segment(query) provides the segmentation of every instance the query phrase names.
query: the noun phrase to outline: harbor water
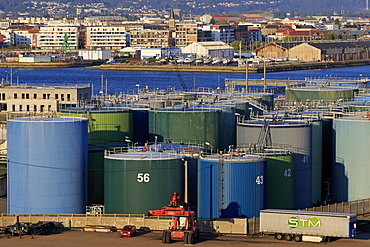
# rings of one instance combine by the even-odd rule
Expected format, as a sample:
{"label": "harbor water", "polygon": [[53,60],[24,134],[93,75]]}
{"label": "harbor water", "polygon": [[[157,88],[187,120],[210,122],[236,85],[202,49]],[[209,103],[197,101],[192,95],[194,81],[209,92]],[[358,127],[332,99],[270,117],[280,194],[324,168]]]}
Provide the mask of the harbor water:
{"label": "harbor water", "polygon": [[[73,68],[45,69],[6,69],[0,68],[0,77],[4,80],[11,81],[15,84],[27,84],[31,85],[40,84],[50,85],[61,84],[93,84],[93,90],[96,95],[101,89],[102,75],[104,75],[104,87],[108,90],[108,94],[131,93],[137,93],[139,90],[148,86],[149,90],[162,89],[170,89],[168,88],[183,90],[183,83],[190,90],[197,88],[213,88],[211,89],[224,88],[224,79],[244,79],[246,74],[214,73],[170,72],[136,71],[104,71],[97,69]],[[348,67],[325,69],[275,72],[266,74],[267,79],[290,80],[305,80],[305,78],[345,77],[349,78],[370,77],[370,66],[358,66],[356,67]],[[249,74],[249,79],[263,79],[263,73]]]}

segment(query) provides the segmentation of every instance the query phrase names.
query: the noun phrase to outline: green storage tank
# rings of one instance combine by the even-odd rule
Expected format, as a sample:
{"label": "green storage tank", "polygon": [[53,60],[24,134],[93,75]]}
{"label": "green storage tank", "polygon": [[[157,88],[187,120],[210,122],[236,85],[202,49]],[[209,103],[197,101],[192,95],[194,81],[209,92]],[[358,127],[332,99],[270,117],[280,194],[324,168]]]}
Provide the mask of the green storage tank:
{"label": "green storage tank", "polygon": [[264,154],[267,161],[266,189],[266,208],[283,209],[294,209],[294,166],[293,155],[288,152],[282,152],[280,153],[276,153]]}
{"label": "green storage tank", "polygon": [[88,117],[88,132],[89,144],[97,145],[101,145],[112,146],[121,145],[125,143],[125,137],[128,136],[132,141],[133,135],[133,112],[125,108],[104,108],[93,110],[94,109],[83,110],[85,109],[77,110],[65,110],[61,111],[61,116],[80,117]]}
{"label": "green storage tank", "polygon": [[88,198],[88,205],[99,204],[104,204],[104,154],[105,148],[93,145],[89,145],[88,154],[88,184],[87,188],[88,192],[87,194]]}
{"label": "green storage tank", "polygon": [[286,89],[285,101],[289,103],[296,102],[318,101],[323,102],[335,102],[339,100],[344,101],[353,101],[354,97],[354,90],[350,89],[343,88],[321,87],[302,87],[300,88],[294,88]]}
{"label": "green storage tank", "polygon": [[143,152],[117,153],[108,151],[104,159],[104,198],[105,212],[109,214],[147,214],[148,210],[160,208],[167,205],[173,192],[177,192],[184,195],[184,167],[183,156],[169,153],[151,152]]}
{"label": "green storage tank", "polygon": [[202,143],[209,142],[212,146],[213,150],[216,150],[220,148],[220,135],[222,120],[222,109],[202,108],[175,108],[173,109],[169,109],[153,110],[149,111],[149,141],[155,142],[157,137],[157,142],[169,141],[177,143],[181,142],[186,143],[192,142],[193,143]]}

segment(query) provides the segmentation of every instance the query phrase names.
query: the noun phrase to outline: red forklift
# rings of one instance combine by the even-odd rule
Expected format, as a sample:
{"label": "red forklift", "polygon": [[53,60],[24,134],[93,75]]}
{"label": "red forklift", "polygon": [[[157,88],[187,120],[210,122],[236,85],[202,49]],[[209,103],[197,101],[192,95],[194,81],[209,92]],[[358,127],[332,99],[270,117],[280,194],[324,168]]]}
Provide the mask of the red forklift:
{"label": "red forklift", "polygon": [[168,206],[164,206],[159,210],[148,210],[148,216],[174,216],[174,221],[173,226],[169,229],[163,231],[162,238],[162,242],[168,244],[174,241],[184,241],[184,244],[193,244],[194,238],[198,237],[199,231],[197,224],[196,225],[195,212],[190,210],[190,205],[184,202],[179,193],[173,191],[172,197]]}

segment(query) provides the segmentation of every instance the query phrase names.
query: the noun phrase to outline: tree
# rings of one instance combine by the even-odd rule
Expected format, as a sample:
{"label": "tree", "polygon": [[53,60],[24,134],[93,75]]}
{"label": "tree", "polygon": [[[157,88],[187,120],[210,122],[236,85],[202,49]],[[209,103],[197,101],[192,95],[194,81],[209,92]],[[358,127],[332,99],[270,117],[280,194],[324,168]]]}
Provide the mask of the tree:
{"label": "tree", "polygon": [[297,38],[294,36],[285,36],[282,41],[285,42],[290,42],[297,41]]}
{"label": "tree", "polygon": [[240,49],[244,50],[245,49],[245,45],[242,44],[244,43],[240,42],[242,41],[237,40],[233,41],[230,45],[231,46],[234,48],[235,52],[239,52]]}

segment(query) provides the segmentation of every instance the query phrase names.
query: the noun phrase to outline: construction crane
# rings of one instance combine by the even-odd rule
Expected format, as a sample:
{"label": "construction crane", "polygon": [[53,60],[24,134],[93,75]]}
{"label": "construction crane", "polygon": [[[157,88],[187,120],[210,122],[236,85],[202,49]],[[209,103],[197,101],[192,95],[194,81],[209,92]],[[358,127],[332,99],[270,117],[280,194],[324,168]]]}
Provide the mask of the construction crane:
{"label": "construction crane", "polygon": [[64,36],[62,45],[60,49],[60,52],[64,54],[66,54],[66,53],[68,49],[70,53],[72,51],[69,42],[68,44],[69,35],[66,33],[64,33]]}
{"label": "construction crane", "polygon": [[148,210],[148,216],[170,216],[174,217],[173,226],[169,229],[163,231],[162,238],[162,242],[167,244],[174,240],[175,241],[184,241],[184,244],[193,244],[194,238],[198,237],[199,231],[195,218],[195,212],[189,210],[190,206],[189,204],[184,202],[179,193],[173,191],[172,197],[168,206],[164,206],[159,210]]}

